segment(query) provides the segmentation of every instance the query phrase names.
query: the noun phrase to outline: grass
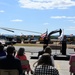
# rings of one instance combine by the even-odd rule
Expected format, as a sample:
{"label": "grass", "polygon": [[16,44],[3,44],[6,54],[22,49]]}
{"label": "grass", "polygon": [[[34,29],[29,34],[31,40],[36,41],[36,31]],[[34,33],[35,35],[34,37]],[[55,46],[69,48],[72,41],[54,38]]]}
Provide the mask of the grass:
{"label": "grass", "polygon": [[28,43],[30,44],[24,44],[18,43],[13,46],[31,46],[42,47],[44,45],[42,44],[32,44]]}
{"label": "grass", "polygon": [[[35,47],[33,46],[38,47],[43,47],[43,44],[32,44],[28,43],[27,45],[27,43],[23,44],[19,43],[17,43],[13,46],[26,46]],[[67,48],[74,49],[75,47],[75,45],[71,44],[67,44]]]}

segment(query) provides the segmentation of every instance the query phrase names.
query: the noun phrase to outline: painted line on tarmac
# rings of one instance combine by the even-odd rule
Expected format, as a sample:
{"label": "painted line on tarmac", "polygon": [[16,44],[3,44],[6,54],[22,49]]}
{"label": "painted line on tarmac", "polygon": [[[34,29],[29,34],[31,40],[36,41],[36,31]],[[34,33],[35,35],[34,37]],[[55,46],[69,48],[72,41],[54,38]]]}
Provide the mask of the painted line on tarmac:
{"label": "painted line on tarmac", "polygon": [[55,67],[58,69],[62,69],[60,67],[60,64],[59,63],[55,63]]}

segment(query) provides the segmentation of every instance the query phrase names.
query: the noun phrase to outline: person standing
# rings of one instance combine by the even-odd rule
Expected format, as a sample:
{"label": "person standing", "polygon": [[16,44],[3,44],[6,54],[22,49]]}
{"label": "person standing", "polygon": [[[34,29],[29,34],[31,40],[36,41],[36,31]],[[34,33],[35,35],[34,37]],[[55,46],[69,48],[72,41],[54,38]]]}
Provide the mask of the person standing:
{"label": "person standing", "polygon": [[38,52],[38,57],[43,54],[46,47],[48,46],[49,40],[48,36],[47,35],[44,37],[43,44],[43,50]]}
{"label": "person standing", "polygon": [[62,41],[62,47],[61,51],[62,55],[66,55],[66,52],[67,45],[66,41],[67,43],[66,36],[65,34]]}
{"label": "person standing", "polygon": [[75,75],[75,54],[71,55],[70,56],[69,64],[70,66],[69,72],[70,70],[70,75],[73,75],[71,74]]}
{"label": "person standing", "polygon": [[44,38],[43,50],[48,46],[49,40],[48,36],[46,35]]}

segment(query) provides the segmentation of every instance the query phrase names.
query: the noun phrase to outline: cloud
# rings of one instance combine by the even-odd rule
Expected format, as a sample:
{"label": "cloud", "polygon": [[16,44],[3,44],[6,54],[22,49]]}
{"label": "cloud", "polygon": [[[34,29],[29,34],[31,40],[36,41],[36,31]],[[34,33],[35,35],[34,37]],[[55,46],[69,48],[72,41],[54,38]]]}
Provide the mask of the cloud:
{"label": "cloud", "polygon": [[67,29],[65,30],[75,30],[75,26],[71,26]]}
{"label": "cloud", "polygon": [[49,18],[58,19],[75,19],[75,16],[52,16]]}
{"label": "cloud", "polygon": [[4,10],[0,10],[0,13],[4,13]]}
{"label": "cloud", "polygon": [[72,29],[75,29],[75,26],[71,26],[68,28]]}
{"label": "cloud", "polygon": [[75,1],[71,0],[18,0],[18,2],[19,2],[21,7],[24,8],[37,9],[55,9],[53,8],[62,9],[66,9],[70,7],[75,6]]}
{"label": "cloud", "polygon": [[49,18],[56,19],[67,19],[67,21],[74,23],[75,23],[75,16],[52,16]]}
{"label": "cloud", "polygon": [[48,25],[50,23],[44,23],[44,25]]}
{"label": "cloud", "polygon": [[75,31],[75,26],[73,25],[70,26],[64,29],[70,31]]}
{"label": "cloud", "polygon": [[67,20],[73,23],[75,23],[75,20]]}
{"label": "cloud", "polygon": [[22,22],[24,20],[16,19],[14,20],[10,20],[13,22]]}

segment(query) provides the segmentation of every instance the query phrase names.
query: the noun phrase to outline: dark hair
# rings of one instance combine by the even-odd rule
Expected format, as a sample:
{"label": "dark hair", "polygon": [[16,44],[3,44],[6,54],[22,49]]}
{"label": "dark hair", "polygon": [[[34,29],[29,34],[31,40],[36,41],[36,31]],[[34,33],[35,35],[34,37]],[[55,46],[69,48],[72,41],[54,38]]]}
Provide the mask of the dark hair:
{"label": "dark hair", "polygon": [[4,47],[0,42],[0,51],[3,51]]}
{"label": "dark hair", "polygon": [[49,54],[43,54],[41,58],[38,60],[38,64],[36,65],[51,65],[52,67],[52,62],[51,58]]}
{"label": "dark hair", "polygon": [[15,51],[15,47],[13,46],[8,46],[7,49],[7,54],[13,54]]}
{"label": "dark hair", "polygon": [[17,55],[20,56],[24,55],[25,51],[25,49],[23,48],[19,48]]}
{"label": "dark hair", "polygon": [[48,53],[51,54],[51,49],[48,45],[45,49],[44,53]]}

